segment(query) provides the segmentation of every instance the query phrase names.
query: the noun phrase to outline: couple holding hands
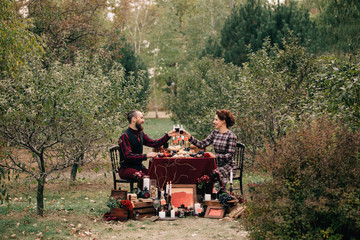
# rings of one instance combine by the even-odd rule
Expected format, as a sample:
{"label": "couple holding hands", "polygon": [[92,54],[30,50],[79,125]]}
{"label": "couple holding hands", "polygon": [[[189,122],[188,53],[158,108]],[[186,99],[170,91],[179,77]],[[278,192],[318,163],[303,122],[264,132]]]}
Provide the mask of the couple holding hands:
{"label": "couple holding hands", "polygon": [[[132,110],[126,115],[129,122],[129,127],[120,137],[118,143],[120,147],[120,151],[121,165],[119,171],[120,177],[124,179],[136,180],[135,173],[140,172],[141,176],[148,175],[148,169],[141,163],[149,158],[153,158],[159,153],[151,152],[143,155],[143,145],[150,147],[157,148],[163,145],[172,137],[178,136],[180,134],[174,130],[173,130],[156,140],[152,140],[148,135],[143,132],[143,128],[144,118],[142,113],[137,110]],[[221,110],[217,110],[213,122],[215,128],[208,137],[202,140],[199,140],[194,137],[188,132],[184,130],[182,135],[190,140],[188,141],[199,148],[204,148],[212,144],[215,153],[210,153],[211,157],[216,158],[217,165],[224,187],[230,179],[230,174],[231,170],[234,166],[234,162],[233,157],[235,152],[237,137],[229,128],[235,124],[235,119],[230,111],[223,109]]]}

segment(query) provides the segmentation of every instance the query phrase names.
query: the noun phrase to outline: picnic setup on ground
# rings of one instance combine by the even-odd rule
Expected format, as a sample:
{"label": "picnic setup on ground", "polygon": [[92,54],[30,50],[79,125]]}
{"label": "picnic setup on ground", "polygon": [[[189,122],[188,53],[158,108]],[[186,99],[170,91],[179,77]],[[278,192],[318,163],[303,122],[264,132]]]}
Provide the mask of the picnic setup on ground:
{"label": "picnic setup on ground", "polygon": [[[144,121],[141,111],[134,110],[128,113],[129,127],[119,138],[119,145],[110,148],[110,154],[114,184],[107,205],[111,209],[103,215],[106,221],[112,220],[125,221],[130,220],[154,220],[170,221],[191,216],[210,218],[221,218],[225,217],[236,218],[245,212],[245,207],[241,204],[245,200],[242,196],[242,170],[244,154],[244,145],[236,141],[236,136],[226,128],[231,126],[231,121],[227,121],[227,116],[232,116],[228,110],[217,110],[214,121],[216,129],[205,139],[201,141],[196,139],[181,126],[175,124],[173,129],[157,140],[152,140],[144,133],[142,125]],[[143,155],[143,145],[152,147],[152,152]],[[206,147],[212,143],[216,154],[206,151]],[[129,184],[129,191],[121,189],[118,184]],[[233,179],[239,180],[240,188],[233,188]],[[141,163],[150,158],[148,169]],[[226,168],[228,163],[231,168]]]}

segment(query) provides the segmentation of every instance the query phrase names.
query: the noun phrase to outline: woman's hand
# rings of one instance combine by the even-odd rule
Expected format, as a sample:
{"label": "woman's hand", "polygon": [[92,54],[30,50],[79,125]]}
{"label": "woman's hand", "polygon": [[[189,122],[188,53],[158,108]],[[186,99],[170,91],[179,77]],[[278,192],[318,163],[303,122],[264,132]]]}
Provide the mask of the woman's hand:
{"label": "woman's hand", "polygon": [[182,133],[183,136],[188,138],[189,140],[191,136],[191,134],[189,133],[185,130],[183,130],[183,135]]}

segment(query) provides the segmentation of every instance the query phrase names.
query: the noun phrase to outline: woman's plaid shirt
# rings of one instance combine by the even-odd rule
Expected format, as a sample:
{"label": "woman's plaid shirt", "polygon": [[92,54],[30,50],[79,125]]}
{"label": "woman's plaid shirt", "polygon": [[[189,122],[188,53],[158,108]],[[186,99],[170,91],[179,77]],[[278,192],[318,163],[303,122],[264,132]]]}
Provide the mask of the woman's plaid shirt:
{"label": "woman's plaid shirt", "polygon": [[229,178],[231,168],[233,168],[235,164],[234,163],[233,158],[236,148],[236,144],[237,138],[235,134],[231,131],[225,133],[221,133],[216,128],[207,138],[200,141],[193,137],[190,138],[189,141],[196,146],[200,148],[204,148],[212,144],[215,151],[217,165],[219,169],[222,174],[222,178]]}

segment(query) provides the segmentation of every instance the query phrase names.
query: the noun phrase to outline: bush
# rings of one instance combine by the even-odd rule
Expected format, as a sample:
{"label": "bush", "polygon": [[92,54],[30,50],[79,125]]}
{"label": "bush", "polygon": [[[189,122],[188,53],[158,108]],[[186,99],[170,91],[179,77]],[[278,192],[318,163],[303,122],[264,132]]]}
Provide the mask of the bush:
{"label": "bush", "polygon": [[248,202],[248,208],[244,222],[252,238],[309,239],[320,239],[324,238],[337,239],[360,239],[360,168],[359,164],[360,136],[359,132],[351,132],[340,124],[330,121],[325,117],[320,119],[303,124],[299,130],[291,132],[274,146],[267,145],[265,151],[257,157],[259,164],[272,174],[273,178],[269,181],[257,185],[256,190],[252,194],[252,200]]}

